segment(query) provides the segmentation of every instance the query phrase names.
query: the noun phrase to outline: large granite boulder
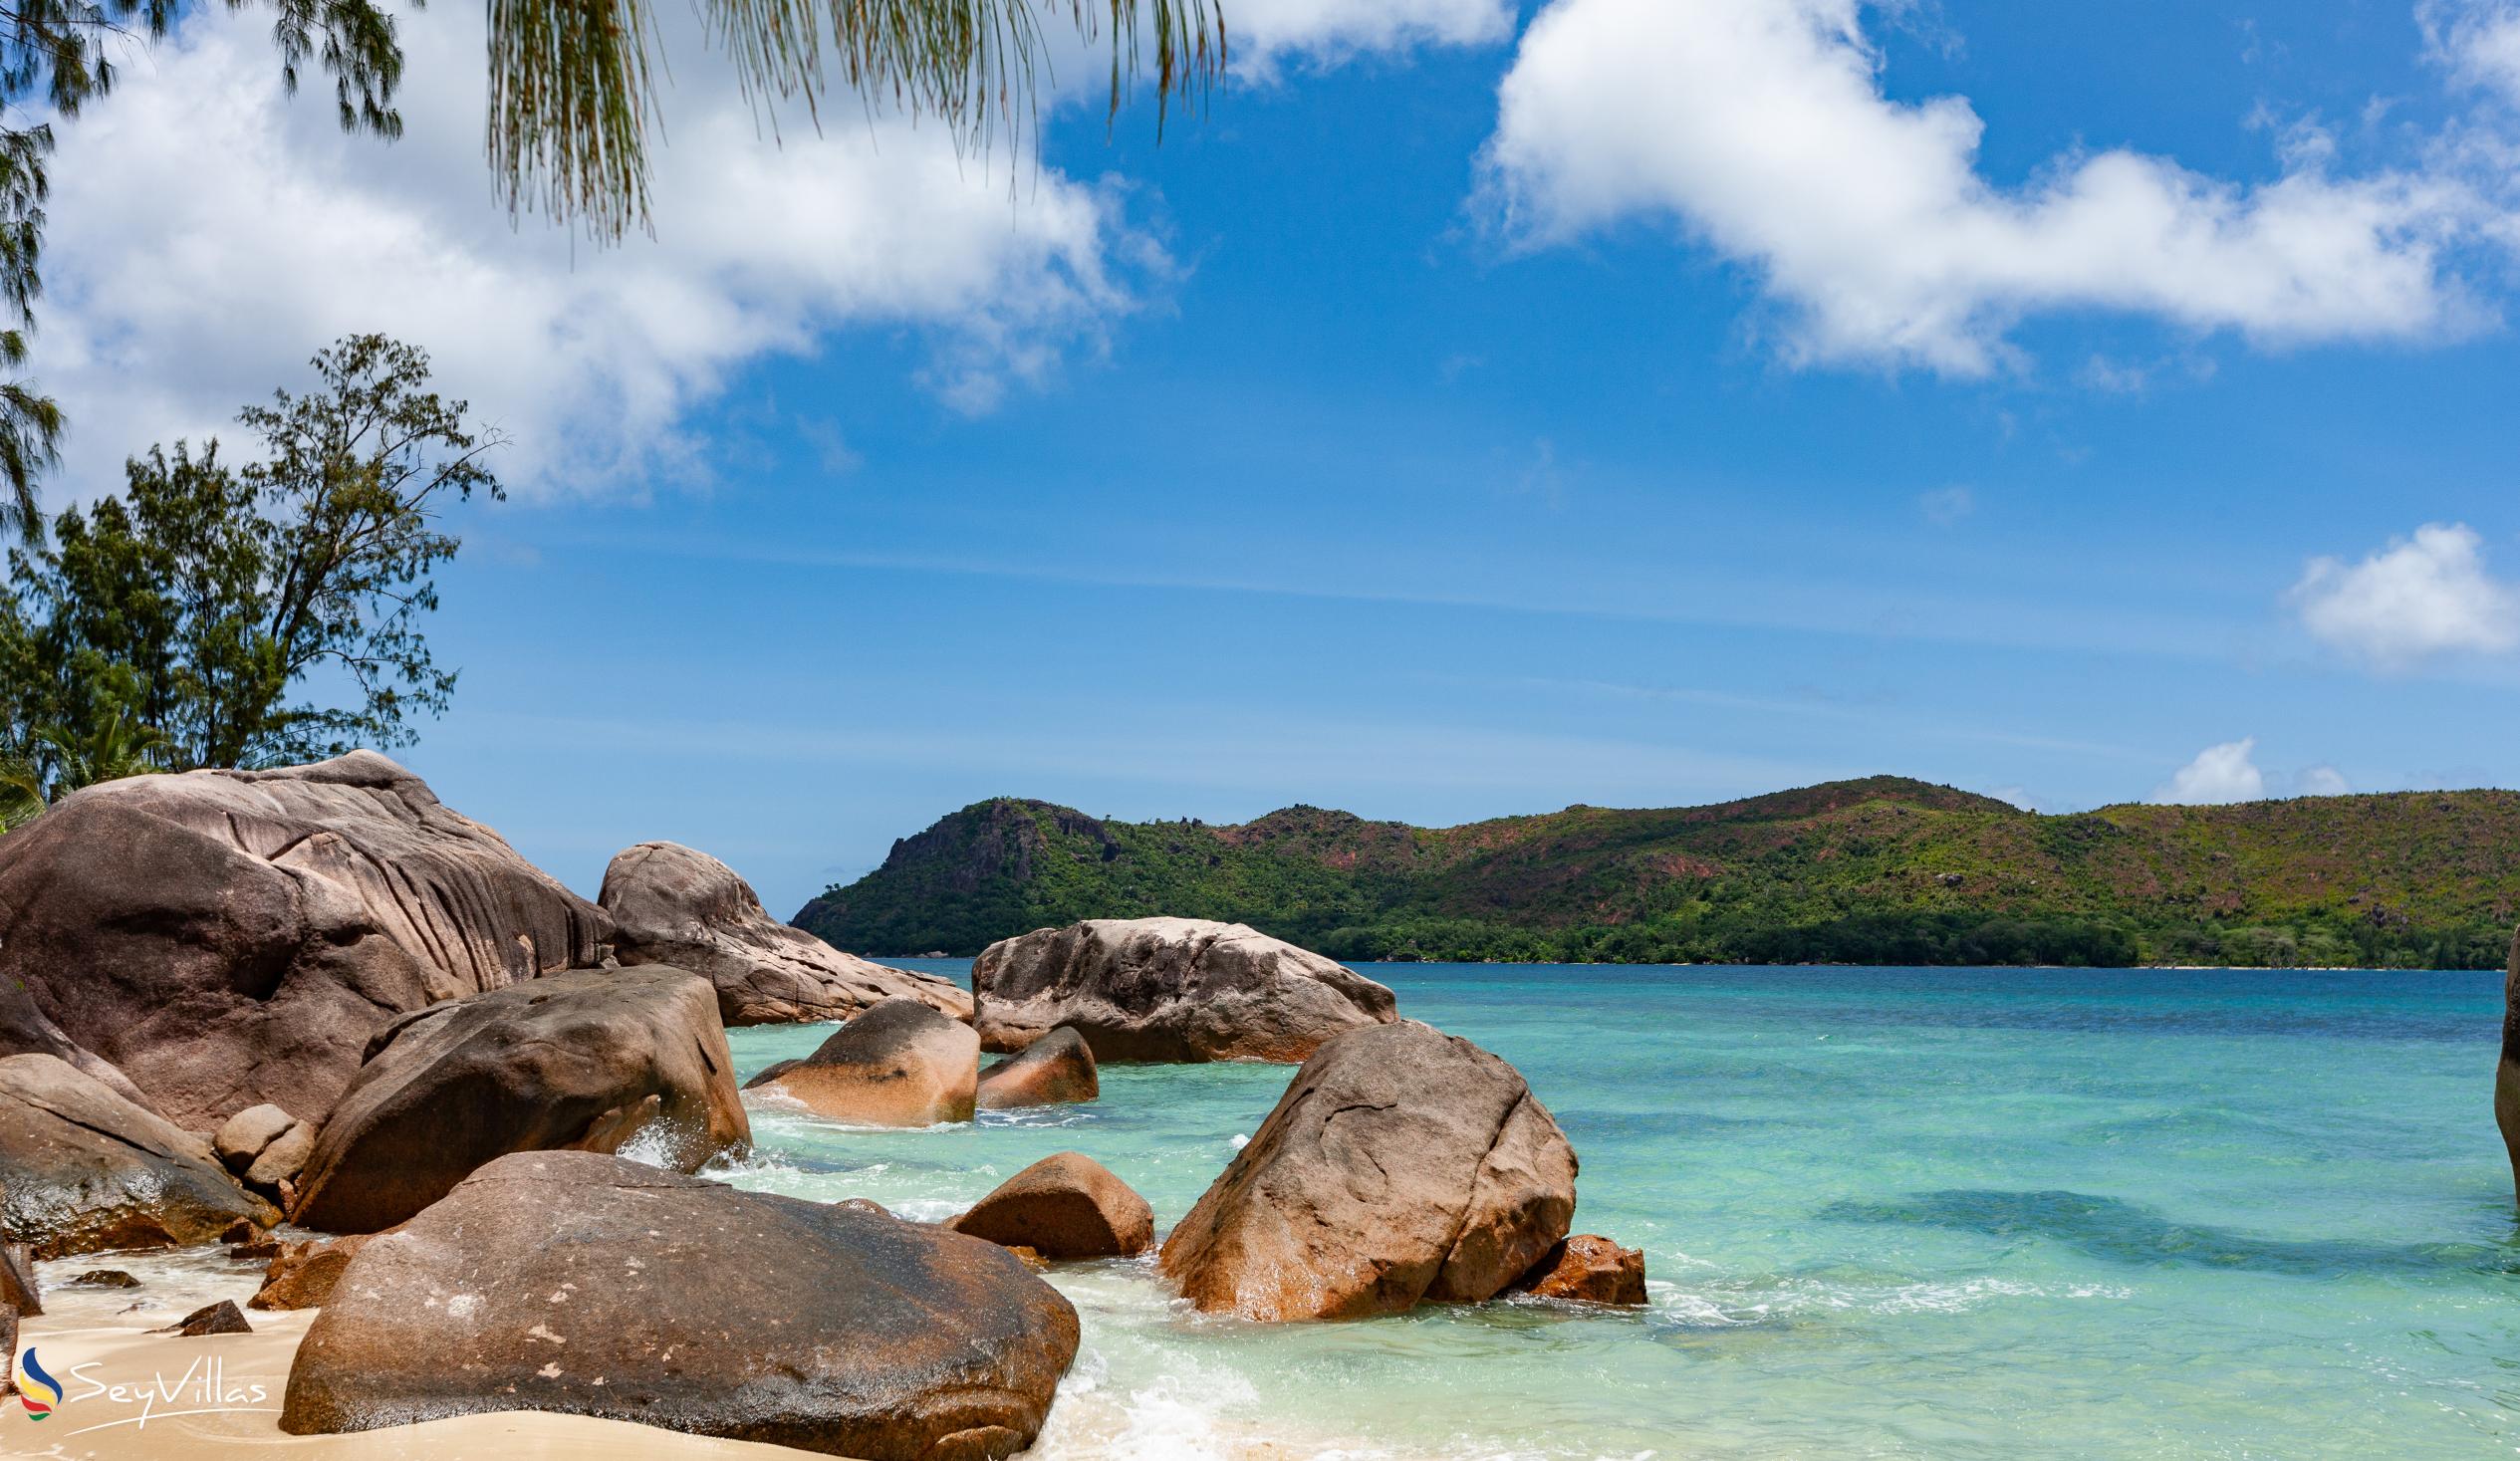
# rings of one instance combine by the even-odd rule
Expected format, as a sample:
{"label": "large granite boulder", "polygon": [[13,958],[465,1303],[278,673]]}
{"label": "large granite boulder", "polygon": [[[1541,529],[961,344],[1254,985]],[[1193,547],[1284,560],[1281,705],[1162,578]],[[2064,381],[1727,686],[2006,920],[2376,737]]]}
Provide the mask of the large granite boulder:
{"label": "large granite boulder", "polygon": [[1094,1101],[1100,1097],[1099,1074],[1090,1045],[1074,1030],[1063,1026],[1012,1057],[981,1071],[975,1100],[980,1109],[999,1109]]}
{"label": "large granite boulder", "polygon": [[721,1150],[750,1143],[750,1134],[711,985],[686,970],[653,968],[568,972],[447,1003],[404,1018],[378,1034],[369,1059],[321,1130],[298,1182],[297,1222],[329,1232],[373,1232],[398,1223],[439,1199],[474,1170],[507,1153],[548,1149],[618,1150],[629,1144],[657,1163],[690,1172]]}
{"label": "large granite boulder", "polygon": [[209,771],[120,779],[69,795],[32,825],[0,839],[0,991],[24,990],[26,1004],[0,997],[0,1049],[60,1054],[54,1035],[119,1069],[156,1110],[189,1129],[215,1130],[232,1113],[267,1101],[319,1123],[356,1072],[368,1040],[386,1019],[433,1003],[600,961],[610,940],[610,918],[526,861],[491,830],[443,807],[422,782],[379,754],[360,752],[325,762],[271,771]]}
{"label": "large granite boulder", "polygon": [[520,1409],[589,1415],[880,1461],[942,1461],[1005,1456],[1030,1444],[1080,1343],[1072,1306],[1003,1249],[941,1229],[852,1207],[742,1191],[594,1153],[515,1154],[486,1166],[399,1231],[372,1239],[349,1263],[295,1356],[280,1425],[293,1435],[357,1431],[454,1415]]}
{"label": "large granite boulder", "polygon": [[753,888],[722,860],[667,841],[636,844],[616,856],[607,869],[598,901],[616,922],[618,956],[624,964],[666,964],[698,972],[713,981],[722,1021],[728,1027],[760,1024],[847,1020],[887,998],[910,997],[962,1022],[971,1019],[972,999],[951,981],[936,976],[883,966],[835,949],[810,933],[769,917]]}
{"label": "large granite boulder", "polygon": [[280,1218],[275,1209],[247,1192],[224,1170],[206,1143],[126,1098],[54,1055],[23,1054],[0,1058],[0,1241],[29,1244],[37,1257],[48,1258],[101,1250],[186,1245],[213,1242],[241,1218],[267,1226]]}
{"label": "large granite boulder", "polygon": [[1393,993],[1335,962],[1239,924],[1162,917],[1093,920],[1001,941],[984,950],[972,968],[976,1027],[989,1051],[1019,1051],[1063,1025],[1075,1028],[1102,1062],[1303,1061],[1336,1033],[1395,1020]]}
{"label": "large granite boulder", "polygon": [[779,1063],[755,1076],[745,1087],[791,1099],[817,1114],[853,1124],[912,1127],[972,1119],[975,1107],[979,1043],[972,1029],[913,999],[884,1000],[848,1023],[803,1060]]}
{"label": "large granite boulder", "polygon": [[1575,1203],[1576,1156],[1557,1124],[1512,1066],[1475,1046],[1415,1021],[1359,1029],[1331,1039],[1301,1068],[1266,1121],[1166,1240],[1160,1268],[1199,1309],[1266,1321],[1351,1318],[1403,1311],[1418,1303],[1485,1301],[1524,1276],[1566,1236]]}
{"label": "large granite boulder", "polygon": [[1006,1247],[1029,1249],[1046,1259],[1085,1259],[1134,1256],[1153,1246],[1153,1214],[1146,1200],[1103,1165],[1080,1153],[1061,1151],[1024,1168],[950,1223],[953,1230]]}

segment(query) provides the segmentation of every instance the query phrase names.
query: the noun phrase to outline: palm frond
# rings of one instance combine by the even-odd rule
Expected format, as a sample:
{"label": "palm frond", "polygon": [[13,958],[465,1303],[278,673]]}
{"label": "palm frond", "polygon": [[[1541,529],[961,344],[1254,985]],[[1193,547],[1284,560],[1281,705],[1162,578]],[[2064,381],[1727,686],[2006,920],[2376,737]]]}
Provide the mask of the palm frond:
{"label": "palm frond", "polygon": [[[1110,116],[1124,105],[1149,42],[1159,129],[1174,100],[1200,96],[1222,71],[1227,55],[1220,0],[702,0],[711,39],[725,51],[750,97],[801,106],[818,122],[825,89],[835,82],[862,97],[945,123],[966,143],[1033,123],[1037,70],[1044,62],[1043,13],[1063,18],[1090,42],[1108,22],[1112,48]],[[607,241],[647,220],[648,138],[656,108],[650,52],[654,37],[645,0],[491,0],[489,156],[512,213],[535,207]]]}

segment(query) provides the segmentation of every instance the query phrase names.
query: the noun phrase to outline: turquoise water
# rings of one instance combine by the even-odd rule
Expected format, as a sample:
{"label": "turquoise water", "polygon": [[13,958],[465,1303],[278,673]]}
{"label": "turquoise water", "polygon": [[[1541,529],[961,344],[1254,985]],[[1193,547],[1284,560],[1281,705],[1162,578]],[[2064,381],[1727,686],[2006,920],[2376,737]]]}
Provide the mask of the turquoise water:
{"label": "turquoise water", "polygon": [[[1448,966],[1380,966],[1406,1014],[1475,1040],[1522,1069],[1581,1154],[1579,1226],[1645,1250],[1653,1302],[1643,1315],[1584,1315],[1518,1302],[1356,1324],[1262,1327],[1187,1313],[1143,1262],[1065,1267],[1052,1276],[1085,1316],[1085,1344],[1039,1456],[1849,1457],[2468,1457],[2520,1450],[2520,1236],[2490,1102],[2501,985],[2494,974]],[[914,1217],[950,1215],[1031,1160],[1063,1148],[1095,1155],[1147,1196],[1163,1229],[1182,1215],[1277,1098],[1286,1067],[1108,1068],[1099,1104],[917,1132],[869,1132],[757,1109],[762,1156],[732,1175],[743,1185],[828,1198],[864,1194]],[[743,1071],[811,1049],[827,1026],[736,1031]]]}

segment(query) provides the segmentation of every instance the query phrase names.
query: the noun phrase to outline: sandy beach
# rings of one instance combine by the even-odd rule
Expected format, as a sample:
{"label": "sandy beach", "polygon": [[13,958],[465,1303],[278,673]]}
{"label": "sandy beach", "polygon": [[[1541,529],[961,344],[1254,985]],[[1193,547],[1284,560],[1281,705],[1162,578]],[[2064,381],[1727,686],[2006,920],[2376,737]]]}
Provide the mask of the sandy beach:
{"label": "sandy beach", "polygon": [[[102,1254],[45,1264],[47,1314],[21,1326],[20,1353],[32,1348],[62,1386],[64,1398],[40,1421],[14,1396],[0,1410],[0,1455],[82,1461],[212,1461],[253,1457],[346,1461],[757,1461],[802,1454],[788,1448],[689,1436],[627,1422],[526,1412],[464,1417],[351,1435],[298,1437],[279,1430],[280,1404],[293,1354],[317,1312],[247,1313],[253,1334],[188,1339],[148,1333],[221,1298],[243,1305],[259,1285],[260,1265],[230,1262],[219,1249],[155,1256]],[[119,1268],[141,1280],[137,1289],[89,1288],[67,1282],[83,1272]]]}

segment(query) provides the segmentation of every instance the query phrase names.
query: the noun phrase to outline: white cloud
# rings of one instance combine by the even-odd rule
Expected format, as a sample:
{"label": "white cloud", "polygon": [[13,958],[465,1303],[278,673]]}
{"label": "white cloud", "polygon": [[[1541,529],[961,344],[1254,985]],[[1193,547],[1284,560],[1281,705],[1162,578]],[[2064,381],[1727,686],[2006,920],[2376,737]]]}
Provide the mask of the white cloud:
{"label": "white cloud", "polygon": [[2304,769],[2294,779],[2295,795],[2309,797],[2343,796],[2351,794],[2352,788],[2342,772],[2332,765],[2321,764]]}
{"label": "white cloud", "polygon": [[2149,802],[2167,805],[2209,805],[2261,800],[2267,792],[2264,775],[2251,759],[2257,742],[2253,737],[2208,747],[2151,794]]}
{"label": "white cloud", "polygon": [[2305,627],[2320,640],[2382,669],[2402,670],[2445,652],[2502,653],[2520,646],[2520,592],[2486,572],[2479,535],[2464,524],[2428,524],[2351,566],[2332,556],[2312,560],[2289,597]]}
{"label": "white cloud", "polygon": [[2487,223],[2470,189],[2444,176],[2399,172],[2338,177],[2315,131],[2288,137],[2281,177],[2249,187],[2199,174],[2166,159],[2119,148],[2057,157],[2031,184],[2011,190],[1989,182],[1975,166],[1983,122],[1963,97],[1906,104],[1886,97],[1859,0],[1554,0],[1529,26],[1500,93],[1499,122],[1482,158],[1481,202],[1508,237],[1529,247],[1563,243],[1632,219],[1672,219],[1692,237],[1756,271],[1789,319],[1787,354],[1800,361],[1864,362],[1981,375],[2009,360],[2008,327],[2033,312],[2102,309],[2157,318],[2193,331],[2233,330],[2264,346],[2357,339],[2436,339],[2484,323],[2445,256]]}
{"label": "white cloud", "polygon": [[2498,93],[2520,105],[2520,0],[2429,0],[2417,9],[2435,56],[2460,80]]}
{"label": "white cloud", "polygon": [[502,473],[523,490],[609,490],[694,466],[684,418],[762,355],[809,352],[826,332],[852,326],[909,330],[927,342],[923,377],[949,405],[984,410],[1011,384],[1042,379],[1084,351],[1170,269],[1158,245],[1125,221],[1120,190],[1000,153],[991,163],[958,158],[946,134],[831,105],[827,135],[790,123],[783,143],[765,138],[721,65],[691,65],[663,99],[671,142],[657,153],[656,238],[597,251],[532,217],[515,228],[494,204],[482,157],[482,13],[457,7],[404,16],[406,138],[392,145],[337,133],[329,97],[285,101],[260,15],[193,10],[176,41],[132,60],[113,98],[61,131],[36,375],[61,398],[73,422],[65,487],[84,495],[115,483],[123,456],[154,440],[227,434],[239,404],[304,377],[305,357],[344,332],[378,329],[430,350],[441,385],[517,438]]}
{"label": "white cloud", "polygon": [[1290,58],[1328,65],[1360,53],[1390,52],[1421,45],[1475,45],[1500,43],[1510,38],[1515,18],[1513,0],[1232,0],[1224,13],[1235,70],[1258,79],[1269,79]]}

